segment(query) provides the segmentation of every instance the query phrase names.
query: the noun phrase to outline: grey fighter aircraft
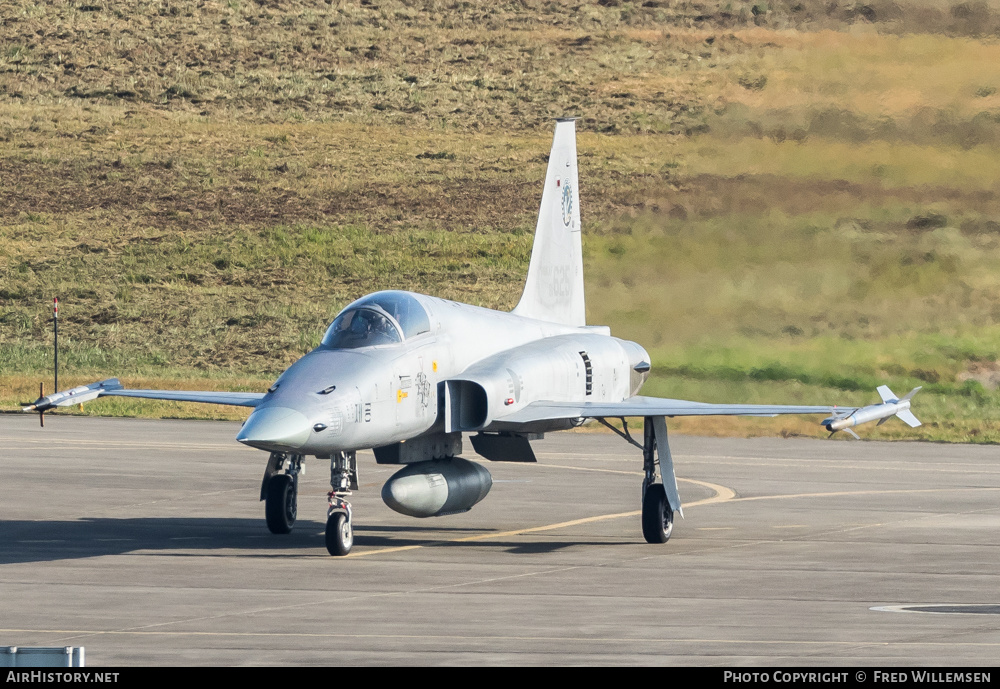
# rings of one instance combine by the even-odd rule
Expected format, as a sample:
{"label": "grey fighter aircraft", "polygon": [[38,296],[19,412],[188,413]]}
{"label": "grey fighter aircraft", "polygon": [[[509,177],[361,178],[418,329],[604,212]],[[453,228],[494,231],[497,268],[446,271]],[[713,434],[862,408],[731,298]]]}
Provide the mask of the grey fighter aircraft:
{"label": "grey fighter aircraft", "polygon": [[[487,495],[493,482],[484,465],[461,458],[463,434],[469,434],[475,452],[490,461],[536,461],[529,442],[547,432],[572,428],[594,418],[643,451],[642,529],[646,542],[663,543],[671,536],[675,511],[683,514],[668,443],[666,417],[710,415],[774,416],[781,414],[826,414],[822,424],[832,432],[896,415],[912,427],[920,423],[909,410],[912,392],[899,400],[885,385],[878,389],[883,403],[866,407],[718,404],[647,397],[638,394],[651,369],[650,357],[641,345],[613,337],[608,327],[586,325],[575,121],[563,118],[556,124],[525,287],[517,307],[507,313],[404,291],[383,291],[359,298],[336,316],[318,347],[289,367],[265,393],[127,390],[114,378],[45,396],[23,410],[39,412],[111,395],[253,407],[235,439],[269,454],[259,497],[265,502],[266,525],[273,534],[289,533],[296,518],[298,477],[306,455],[329,461],[332,475],[325,543],[331,555],[347,554],[353,545],[352,508],[345,498],[358,486],[357,450],[373,449],[377,463],[403,465],[383,486],[382,498],[391,509],[417,518],[466,512]],[[642,442],[610,425],[606,419],[644,418]]]}

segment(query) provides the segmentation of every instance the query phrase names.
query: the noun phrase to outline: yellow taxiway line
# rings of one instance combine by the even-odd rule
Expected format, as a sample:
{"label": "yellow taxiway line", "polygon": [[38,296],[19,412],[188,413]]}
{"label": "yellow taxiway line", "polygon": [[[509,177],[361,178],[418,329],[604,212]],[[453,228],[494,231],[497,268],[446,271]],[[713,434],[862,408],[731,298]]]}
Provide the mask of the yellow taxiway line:
{"label": "yellow taxiway line", "polygon": [[[420,549],[430,546],[436,546],[452,543],[475,542],[554,530],[590,523],[641,515],[641,510],[599,515],[556,523],[501,532],[496,532],[420,544],[352,552],[344,557],[364,557],[374,555],[388,554]],[[727,487],[716,484],[690,479],[678,479],[678,481],[699,485],[715,492],[714,496],[689,503],[685,507],[689,508],[731,500],[735,498],[735,492]],[[617,473],[639,473],[596,469],[583,469],[579,470],[606,471]],[[578,469],[577,467],[557,467],[553,465],[543,465],[547,467]]]}

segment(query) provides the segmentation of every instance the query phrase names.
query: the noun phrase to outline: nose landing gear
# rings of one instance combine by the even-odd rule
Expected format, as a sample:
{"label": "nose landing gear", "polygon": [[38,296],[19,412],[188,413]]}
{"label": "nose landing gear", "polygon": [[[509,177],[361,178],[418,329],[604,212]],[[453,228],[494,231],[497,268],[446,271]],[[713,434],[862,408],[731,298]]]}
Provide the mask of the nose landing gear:
{"label": "nose landing gear", "polygon": [[325,536],[327,551],[334,556],[343,556],[349,553],[353,544],[352,507],[343,497],[353,494],[352,491],[358,488],[358,477],[356,452],[339,452],[331,455],[331,490],[328,495],[329,505]]}

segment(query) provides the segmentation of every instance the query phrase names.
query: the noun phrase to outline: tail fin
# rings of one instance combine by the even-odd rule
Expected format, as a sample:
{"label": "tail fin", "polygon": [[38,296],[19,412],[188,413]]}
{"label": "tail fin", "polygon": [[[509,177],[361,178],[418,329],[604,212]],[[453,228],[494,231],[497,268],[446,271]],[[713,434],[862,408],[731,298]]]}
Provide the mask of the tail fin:
{"label": "tail fin", "polygon": [[568,325],[581,326],[586,324],[578,182],[575,119],[558,119],[549,161],[524,292],[513,314]]}

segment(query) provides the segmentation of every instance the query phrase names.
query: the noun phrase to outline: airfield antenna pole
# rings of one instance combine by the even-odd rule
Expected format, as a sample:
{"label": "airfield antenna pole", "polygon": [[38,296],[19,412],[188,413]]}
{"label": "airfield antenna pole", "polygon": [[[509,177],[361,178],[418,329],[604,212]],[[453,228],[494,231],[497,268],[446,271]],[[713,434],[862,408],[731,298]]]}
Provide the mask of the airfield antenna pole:
{"label": "airfield antenna pole", "polygon": [[54,337],[54,391],[59,392],[58,379],[59,366],[58,353],[58,297],[54,297],[53,302],[53,315]]}
{"label": "airfield antenna pole", "polygon": [[[58,384],[58,297],[53,297],[53,318],[54,340],[54,391],[58,392],[59,389]],[[40,403],[44,397],[44,383],[40,381],[39,388],[39,400],[36,405]],[[44,428],[44,410],[39,409],[39,415],[40,427]]]}

